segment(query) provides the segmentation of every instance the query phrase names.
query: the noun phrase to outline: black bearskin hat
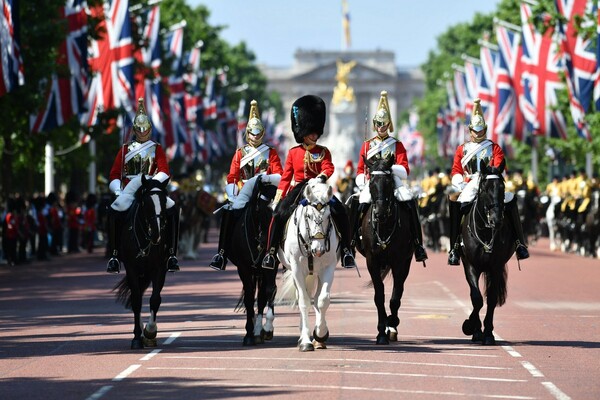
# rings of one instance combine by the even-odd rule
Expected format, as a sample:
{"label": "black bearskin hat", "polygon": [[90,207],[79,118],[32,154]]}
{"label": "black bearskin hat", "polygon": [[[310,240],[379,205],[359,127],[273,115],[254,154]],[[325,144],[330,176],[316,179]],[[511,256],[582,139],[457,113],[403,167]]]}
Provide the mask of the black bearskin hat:
{"label": "black bearskin hat", "polygon": [[293,103],[290,116],[292,128],[296,142],[300,144],[303,143],[303,138],[312,133],[317,133],[319,137],[323,134],[326,116],[326,105],[322,98],[314,95],[307,95],[299,98]]}

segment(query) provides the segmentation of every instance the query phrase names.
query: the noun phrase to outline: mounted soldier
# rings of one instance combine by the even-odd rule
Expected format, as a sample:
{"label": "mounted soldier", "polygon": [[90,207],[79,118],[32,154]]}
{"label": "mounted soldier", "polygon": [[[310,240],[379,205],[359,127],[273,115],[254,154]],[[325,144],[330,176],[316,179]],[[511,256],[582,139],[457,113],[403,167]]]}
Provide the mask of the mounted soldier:
{"label": "mounted soldier", "polygon": [[209,267],[215,270],[225,270],[227,262],[226,246],[236,221],[233,217],[233,210],[243,209],[252,194],[257,177],[261,176],[262,181],[277,185],[283,172],[280,159],[274,148],[262,143],[265,133],[265,129],[260,117],[257,100],[252,100],[245,135],[247,144],[236,150],[232,160],[225,189],[229,203],[222,208],[222,213],[218,252],[213,257]]}
{"label": "mounted soldier", "polygon": [[[359,153],[356,181],[357,185],[360,190],[358,212],[354,213],[354,220],[352,224],[355,233],[357,232],[363,216],[371,201],[371,194],[369,188],[369,181],[370,177],[365,167],[365,160],[374,161],[392,156],[396,159],[392,168],[394,183],[394,195],[397,201],[409,210],[411,217],[409,222],[415,242],[415,248],[414,253],[416,261],[423,262],[428,258],[423,244],[421,228],[416,201],[411,190],[403,181],[407,179],[410,171],[406,149],[402,143],[388,134],[394,129],[387,97],[387,91],[382,91],[377,110],[373,120],[373,130],[376,132],[376,136],[364,142]],[[356,240],[356,234],[353,234],[353,240]]]}
{"label": "mounted soldier", "polygon": [[[108,250],[110,257],[107,267],[107,273],[120,273],[119,251],[121,244],[120,236],[123,229],[121,216],[128,211],[134,200],[134,194],[140,186],[142,175],[163,182],[170,179],[170,171],[165,153],[161,145],[151,140],[152,126],[146,112],[143,98],[138,98],[138,107],[132,128],[134,135],[130,143],[123,145],[119,150],[110,172],[109,188],[117,197],[109,208],[108,217],[108,229],[109,243]],[[176,256],[177,252],[179,231],[179,208],[172,199],[167,198],[167,220],[166,227],[168,260],[166,267],[168,272],[175,272],[180,270]]]}
{"label": "mounted soldier", "polygon": [[[460,192],[457,198],[451,198],[449,203],[450,223],[450,250],[448,260],[448,265],[460,265],[460,241],[458,240],[462,217],[467,211],[477,195],[480,176],[480,168],[482,164],[489,167],[492,172],[497,174],[489,175],[487,179],[500,179],[497,175],[503,174],[506,165],[504,154],[500,146],[486,138],[487,128],[479,99],[475,99],[471,120],[468,126],[471,140],[457,147],[452,168],[452,186]],[[505,191],[505,213],[512,226],[515,240],[515,251],[518,260],[529,258],[529,254],[526,246],[515,197],[513,193]]]}

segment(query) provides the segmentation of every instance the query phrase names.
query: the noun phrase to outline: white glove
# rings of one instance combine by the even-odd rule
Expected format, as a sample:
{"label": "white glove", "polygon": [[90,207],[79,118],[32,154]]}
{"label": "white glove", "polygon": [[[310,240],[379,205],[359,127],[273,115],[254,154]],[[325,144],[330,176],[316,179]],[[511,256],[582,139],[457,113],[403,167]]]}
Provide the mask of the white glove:
{"label": "white glove", "polygon": [[118,189],[119,190],[114,191],[114,193],[117,197],[121,195],[122,194],[122,190]]}
{"label": "white glove", "polygon": [[456,174],[452,176],[452,178],[451,183],[454,188],[459,191],[462,191],[466,185],[466,182],[464,182],[464,177],[460,174]]}
{"label": "white glove", "polygon": [[226,193],[229,201],[232,202],[233,202],[238,194],[238,188],[236,184],[232,183],[226,185],[225,190]]}
{"label": "white glove", "polygon": [[365,174],[360,174],[356,176],[355,181],[356,184],[361,192],[367,183],[367,181],[365,175]]}
{"label": "white glove", "polygon": [[109,188],[115,195],[119,196],[121,193],[122,192],[121,187],[121,180],[119,179],[115,179],[111,181],[109,185]]}

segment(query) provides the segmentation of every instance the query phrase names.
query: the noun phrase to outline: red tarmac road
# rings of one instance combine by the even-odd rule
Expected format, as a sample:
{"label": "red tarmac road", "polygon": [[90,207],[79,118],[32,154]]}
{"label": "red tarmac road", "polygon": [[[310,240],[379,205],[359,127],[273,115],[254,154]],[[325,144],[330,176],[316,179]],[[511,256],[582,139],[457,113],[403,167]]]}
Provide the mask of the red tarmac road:
{"label": "red tarmac road", "polygon": [[324,399],[450,399],[454,398],[495,399],[600,399],[600,260],[549,252],[545,239],[530,248],[531,258],[521,263],[521,272],[514,257],[509,263],[509,287],[507,304],[496,310],[495,329],[498,345],[490,348],[473,343],[461,331],[462,322],[471,310],[468,289],[461,267],[446,266],[446,254],[431,254],[426,268],[413,262],[400,311],[399,341],[388,346],[375,346],[376,316],[364,258],[358,258],[362,279],[352,270],[337,269],[332,289],[332,302],[327,317],[331,334],[327,349],[303,354],[297,350],[299,312],[284,306],[276,309],[274,340],[255,347],[242,347],[245,314],[233,312],[242,287],[232,265],[224,273],[208,269],[208,262],[215,251],[216,231],[212,231],[211,242],[200,247],[198,260],[181,262],[182,272],[168,276],[158,317],[159,343],[156,349],[130,350],[133,315],[115,302],[111,289],[121,277],[106,274],[102,251],[57,257],[50,262],[13,267],[0,266],[0,399],[219,399],[223,398]]}

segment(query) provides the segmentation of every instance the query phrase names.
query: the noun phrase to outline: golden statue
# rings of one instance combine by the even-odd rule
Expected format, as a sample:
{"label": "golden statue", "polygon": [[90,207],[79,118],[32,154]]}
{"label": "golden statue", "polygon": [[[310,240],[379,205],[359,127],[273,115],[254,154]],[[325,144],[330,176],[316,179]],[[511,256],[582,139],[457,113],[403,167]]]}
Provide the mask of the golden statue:
{"label": "golden statue", "polygon": [[352,61],[345,63],[338,59],[337,64],[337,70],[336,77],[337,84],[334,89],[332,101],[334,105],[337,105],[344,101],[351,103],[355,101],[355,97],[354,95],[353,88],[348,85],[348,79],[350,72],[356,64],[356,61]]}

